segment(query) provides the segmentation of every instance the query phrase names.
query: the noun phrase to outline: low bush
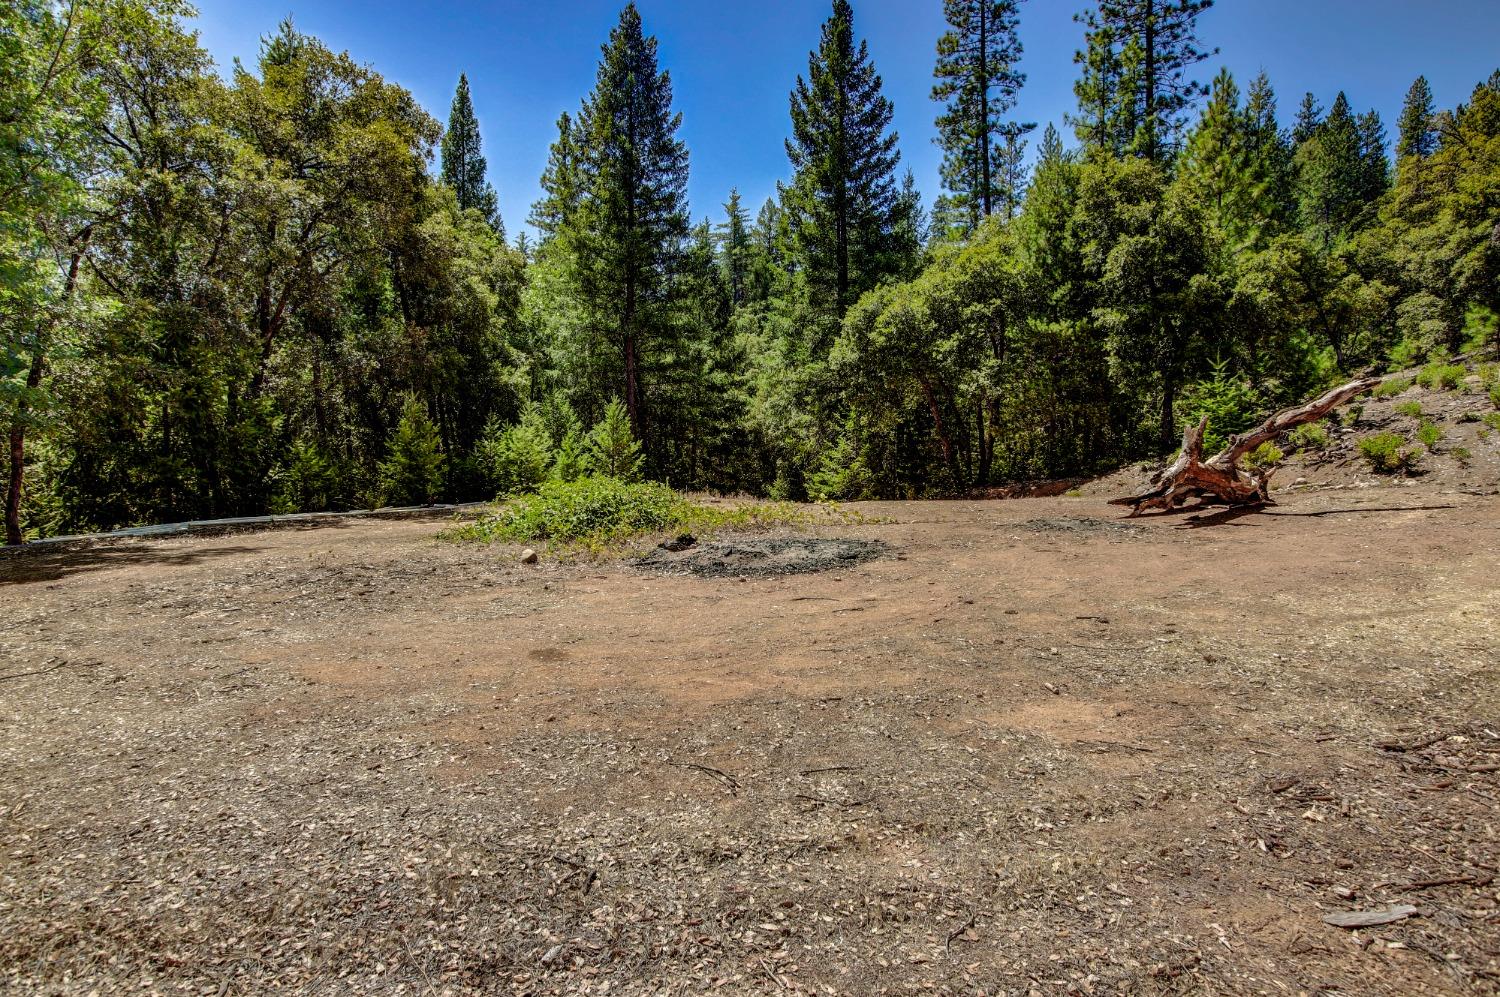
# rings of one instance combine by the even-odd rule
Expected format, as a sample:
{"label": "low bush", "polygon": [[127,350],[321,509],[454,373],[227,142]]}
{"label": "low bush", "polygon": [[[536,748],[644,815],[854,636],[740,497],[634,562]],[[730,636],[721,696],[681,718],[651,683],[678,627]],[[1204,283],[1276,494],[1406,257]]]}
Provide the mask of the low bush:
{"label": "low bush", "polygon": [[1396,396],[1408,390],[1413,382],[1409,379],[1400,378],[1385,381],[1375,387],[1372,392],[1373,396],[1379,398],[1384,398]]}
{"label": "low bush", "polygon": [[1472,452],[1464,447],[1455,447],[1450,450],[1450,455],[1463,467],[1467,468],[1472,461]]}
{"label": "low bush", "polygon": [[1358,446],[1361,454],[1374,472],[1387,474],[1416,469],[1419,463],[1419,458],[1415,451],[1407,446],[1407,440],[1399,434],[1390,432],[1383,432],[1360,439]]}
{"label": "low bush", "polygon": [[1430,363],[1424,367],[1418,375],[1417,380],[1422,387],[1429,389],[1454,390],[1461,384],[1468,371],[1462,365],[1456,364]]}
{"label": "low bush", "polygon": [[1495,385],[1489,389],[1489,398],[1492,405],[1498,410],[1500,410],[1500,385]]}
{"label": "low bush", "polygon": [[1358,403],[1349,405],[1340,416],[1340,423],[1348,429],[1357,425],[1363,414],[1364,407],[1363,404]]}
{"label": "low bush", "polygon": [[1421,418],[1423,414],[1421,406],[1418,402],[1414,401],[1400,402],[1393,406],[1393,410],[1399,415],[1417,419]]}
{"label": "low bush", "polygon": [[1483,418],[1484,424],[1492,430],[1500,430],[1500,412],[1492,412],[1486,414]]}
{"label": "low bush", "polygon": [[1285,458],[1285,453],[1272,442],[1268,441],[1261,444],[1244,458],[1247,467],[1253,470],[1261,470],[1268,469],[1277,465]]}
{"label": "low bush", "polygon": [[1419,441],[1430,451],[1434,450],[1437,444],[1444,436],[1444,430],[1439,426],[1430,422],[1423,421],[1418,430],[1417,435]]}
{"label": "low bush", "polygon": [[1330,437],[1327,430],[1321,422],[1305,423],[1296,428],[1288,435],[1287,442],[1295,451],[1306,450],[1324,450],[1330,445]]}
{"label": "low bush", "polygon": [[812,519],[811,511],[783,503],[719,506],[695,504],[663,484],[652,482],[629,482],[606,476],[589,476],[572,481],[552,480],[543,483],[536,493],[518,496],[478,521],[444,532],[443,538],[459,541],[535,543],[540,542],[598,552],[637,537],[670,531],[710,532],[719,529],[805,522]]}

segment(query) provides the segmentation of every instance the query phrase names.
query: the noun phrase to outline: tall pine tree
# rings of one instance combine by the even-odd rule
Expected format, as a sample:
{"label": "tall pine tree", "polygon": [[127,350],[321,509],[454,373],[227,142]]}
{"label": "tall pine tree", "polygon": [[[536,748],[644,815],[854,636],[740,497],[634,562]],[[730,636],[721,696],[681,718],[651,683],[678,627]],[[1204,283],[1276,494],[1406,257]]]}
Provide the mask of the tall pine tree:
{"label": "tall pine tree", "polygon": [[688,152],[677,134],[682,116],[673,111],[670,75],[658,68],[656,38],[644,35],[638,12],[633,2],[624,9],[604,48],[595,87],[584,105],[578,127],[581,140],[579,159],[585,194],[569,227],[576,249],[577,289],[597,328],[604,330],[618,356],[620,393],[634,433],[650,445],[644,401],[643,372],[651,349],[674,336],[675,279],[688,233],[685,192],[688,176]]}
{"label": "tall pine tree", "polygon": [[1019,198],[1015,165],[1024,151],[1023,135],[1036,127],[1034,123],[1005,122],[1004,115],[1013,108],[1026,76],[1015,69],[1023,50],[1017,33],[1019,0],[944,0],[944,14],[950,29],[938,39],[933,98],[945,105],[936,122],[939,133],[937,141],[944,151],[942,175],[951,202],[970,232],[986,217],[1003,207],[1009,218]]}
{"label": "tall pine tree", "polygon": [[441,143],[441,176],[444,183],[456,192],[460,208],[478,210],[503,238],[504,228],[498,211],[497,196],[486,178],[487,161],[481,153],[481,141],[477,119],[474,113],[467,76],[462,73],[451,106],[448,126]]}
{"label": "tall pine tree", "polygon": [[728,294],[730,308],[735,311],[746,302],[748,293],[750,260],[751,251],[748,213],[743,206],[737,189],[732,189],[728,200],[725,204],[726,220],[720,235],[720,262],[724,287]]}
{"label": "tall pine tree", "polygon": [[548,163],[540,181],[544,196],[534,203],[528,222],[540,232],[544,243],[549,241],[562,231],[572,219],[583,195],[583,179],[581,171],[579,130],[572,116],[565,111],[557,121],[558,137],[550,146]]}
{"label": "tall pine tree", "polygon": [[899,158],[896,133],[889,131],[893,105],[882,93],[882,82],[869,58],[866,42],[854,43],[853,12],[847,0],[834,0],[832,16],[823,24],[819,48],[810,54],[808,78],[799,77],[791,96],[792,137],[785,144],[795,175],[788,197],[799,260],[816,301],[826,301],[840,320],[852,302],[898,266],[892,251],[903,203],[898,195],[895,171]]}
{"label": "tall pine tree", "polygon": [[1435,128],[1435,107],[1432,92],[1425,76],[1419,76],[1413,83],[1408,91],[1398,125],[1398,143],[1396,149],[1398,160],[1409,157],[1426,158],[1436,150],[1437,144]]}
{"label": "tall pine tree", "polygon": [[1086,49],[1074,57],[1085,69],[1075,88],[1080,104],[1080,119],[1087,124],[1080,137],[1113,153],[1136,155],[1158,164],[1173,156],[1187,109],[1207,89],[1189,77],[1189,70],[1215,52],[1201,48],[1196,35],[1197,18],[1212,5],[1213,0],[1098,0],[1098,9],[1079,16],[1086,29]]}

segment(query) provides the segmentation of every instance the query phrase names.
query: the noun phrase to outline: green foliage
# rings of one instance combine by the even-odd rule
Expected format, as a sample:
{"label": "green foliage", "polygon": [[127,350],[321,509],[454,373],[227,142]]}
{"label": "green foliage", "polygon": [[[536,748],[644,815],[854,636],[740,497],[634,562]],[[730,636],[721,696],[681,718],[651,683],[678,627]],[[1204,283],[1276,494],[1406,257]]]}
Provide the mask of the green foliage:
{"label": "green foliage", "polygon": [[1471,465],[1473,457],[1472,453],[1469,449],[1460,446],[1458,447],[1452,447],[1449,452],[1453,459],[1462,467],[1468,468]]}
{"label": "green foliage", "polygon": [[810,520],[810,513],[789,506],[755,504],[718,507],[692,503],[663,484],[652,482],[627,482],[607,476],[591,476],[572,481],[547,481],[536,494],[520,496],[475,523],[454,529],[445,534],[448,539],[487,542],[540,542],[599,551],[635,537],[672,530],[691,530],[705,533],[728,528],[744,528]]}
{"label": "green foliage", "polygon": [[1406,438],[1397,433],[1384,432],[1361,438],[1358,444],[1359,451],[1374,472],[1387,474],[1414,470],[1420,463],[1417,453],[1408,447]]}
{"label": "green foliage", "polygon": [[535,491],[548,477],[554,463],[552,443],[537,406],[528,406],[518,423],[502,428],[497,420],[493,418],[476,448],[476,455],[494,493],[503,496]]}
{"label": "green foliage", "polygon": [[895,172],[899,157],[896,135],[888,130],[893,112],[863,41],[855,42],[852,7],[846,0],[833,0],[832,16],[823,24],[818,48],[810,54],[807,77],[799,77],[791,96],[792,136],[785,145],[795,175],[784,202],[794,217],[795,248],[818,309],[829,309],[838,320],[858,296],[895,271],[896,234],[908,205],[898,195]]}
{"label": "green foliage", "polygon": [[1405,378],[1395,378],[1382,382],[1373,389],[1372,395],[1377,398],[1384,398],[1393,397],[1403,393],[1411,387],[1413,381]]}
{"label": "green foliage", "polygon": [[1483,420],[1486,426],[1493,430],[1500,430],[1500,412],[1492,412],[1486,414]]}
{"label": "green foliage", "polygon": [[484,220],[492,225],[503,239],[504,228],[498,212],[496,194],[486,179],[487,163],[481,152],[481,140],[466,75],[461,74],[450,111],[448,126],[441,143],[442,163],[441,176],[444,183],[454,190],[461,210],[476,210]]}
{"label": "green foliage", "polygon": [[1006,121],[1005,116],[1014,106],[1026,76],[1016,69],[1023,51],[1017,33],[1019,0],[944,0],[943,9],[948,28],[938,41],[932,98],[944,105],[936,123],[944,154],[941,173],[948,196],[943,207],[962,219],[958,229],[967,237],[983,219],[998,211],[1006,218],[1012,217],[1022,197],[1023,177],[1011,161],[1020,157],[1026,143],[1023,138],[1036,124]]}
{"label": "green foliage", "polygon": [[622,481],[633,482],[639,478],[643,461],[640,446],[631,429],[623,404],[616,398],[606,408],[603,419],[589,432],[583,464],[589,473]]}
{"label": "green foliage", "polygon": [[1489,388],[1488,396],[1491,403],[1496,409],[1500,409],[1500,385],[1496,385]]}
{"label": "green foliage", "polygon": [[1181,418],[1185,423],[1194,424],[1207,416],[1208,425],[1204,435],[1204,452],[1209,455],[1223,449],[1230,437],[1253,426],[1262,407],[1253,388],[1241,378],[1230,373],[1226,360],[1210,364],[1210,376],[1189,389],[1180,403]]}
{"label": "green foliage", "polygon": [[429,504],[435,501],[443,486],[443,470],[445,461],[438,433],[427,412],[425,405],[413,395],[408,395],[403,404],[400,419],[391,440],[387,459],[380,464],[380,482],[384,501],[391,506]]}
{"label": "green foliage", "polygon": [[1287,441],[1289,446],[1295,451],[1311,450],[1318,451],[1326,449],[1331,441],[1330,435],[1322,422],[1312,422],[1298,426],[1288,434]]}
{"label": "green foliage", "polygon": [[1466,368],[1458,364],[1432,363],[1422,368],[1417,377],[1417,384],[1430,390],[1453,390],[1459,387],[1467,373]]}
{"label": "green foliage", "polygon": [[1417,430],[1417,438],[1429,451],[1433,451],[1438,443],[1442,440],[1445,434],[1442,427],[1427,421],[1423,421]]}
{"label": "green foliage", "polygon": [[1482,392],[1490,392],[1500,385],[1500,364],[1490,363],[1484,363],[1479,366],[1477,372]]}
{"label": "green foliage", "polygon": [[1270,440],[1261,444],[1244,458],[1246,466],[1253,470],[1265,470],[1276,466],[1285,459],[1285,453]]}
{"label": "green foliage", "polygon": [[1393,406],[1393,410],[1396,414],[1411,418],[1419,419],[1423,416],[1423,411],[1420,403],[1415,400],[1397,403]]}

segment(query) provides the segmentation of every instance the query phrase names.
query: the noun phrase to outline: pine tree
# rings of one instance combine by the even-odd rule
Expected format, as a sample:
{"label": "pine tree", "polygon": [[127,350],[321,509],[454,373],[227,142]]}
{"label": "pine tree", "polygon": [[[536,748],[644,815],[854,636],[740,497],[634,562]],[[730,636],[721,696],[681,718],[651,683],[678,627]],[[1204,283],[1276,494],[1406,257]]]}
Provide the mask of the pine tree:
{"label": "pine tree", "polygon": [[1318,104],[1313,93],[1307,91],[1301,100],[1292,132],[1292,142],[1299,146],[1314,135],[1323,122],[1324,109]]}
{"label": "pine tree", "polygon": [[1218,50],[1202,50],[1196,36],[1197,17],[1212,6],[1213,0],[1098,0],[1098,10],[1079,16],[1086,29],[1086,49],[1074,58],[1085,67],[1083,78],[1075,85],[1085,126],[1079,133],[1086,143],[1112,152],[1136,155],[1159,164],[1173,155],[1186,110],[1207,89],[1187,76],[1190,70]]}
{"label": "pine tree", "polygon": [[387,503],[395,505],[429,504],[434,501],[442,487],[445,458],[441,450],[438,432],[427,412],[426,406],[414,395],[408,395],[404,401],[400,420],[389,445],[388,456],[379,469],[384,498]]}
{"label": "pine tree", "polygon": [[451,106],[448,126],[441,143],[441,176],[444,183],[456,192],[460,208],[477,210],[504,238],[503,223],[499,215],[496,194],[486,179],[486,160],[482,154],[479,128],[472,104],[467,77],[462,73]]}
{"label": "pine tree", "polygon": [[743,206],[737,189],[732,189],[728,200],[725,204],[726,219],[720,235],[720,259],[723,283],[728,292],[730,307],[737,310],[746,302],[749,288],[750,248],[749,217]]}
{"label": "pine tree", "polygon": [[674,281],[687,231],[686,198],[689,153],[677,134],[682,117],[673,111],[670,74],[658,69],[656,38],[645,36],[634,2],[624,9],[603,50],[595,87],[585,103],[578,126],[581,143],[578,155],[586,193],[569,227],[575,241],[579,294],[619,355],[620,393],[635,436],[646,439],[642,370],[653,341],[672,337]]}
{"label": "pine tree", "polygon": [[1247,201],[1252,192],[1249,171],[1249,153],[1244,119],[1239,102],[1240,93],[1231,73],[1223,68],[1212,83],[1210,96],[1197,126],[1189,137],[1183,152],[1182,167],[1184,176],[1193,183],[1205,206],[1234,244],[1240,245],[1247,236],[1251,221]]}
{"label": "pine tree", "polygon": [[865,41],[855,46],[851,8],[847,0],[834,0],[832,16],[823,24],[818,51],[810,53],[808,78],[799,77],[791,96],[792,137],[785,144],[795,175],[786,203],[792,212],[797,251],[809,285],[840,319],[854,300],[892,270],[889,246],[900,208],[894,171],[899,160],[896,134],[888,131],[893,107],[882,93],[882,82],[870,61]]}
{"label": "pine tree", "polygon": [[590,473],[616,478],[623,481],[634,481],[640,477],[643,460],[640,444],[632,431],[626,408],[617,398],[607,405],[603,419],[588,433],[584,462]]}
{"label": "pine tree", "polygon": [[1019,198],[1014,182],[1014,168],[1007,172],[1005,164],[1014,165],[1024,144],[1020,137],[1036,127],[1034,123],[1006,122],[1003,116],[1014,107],[1026,75],[1015,70],[1023,50],[1017,34],[1019,0],[944,0],[944,13],[950,29],[938,40],[933,99],[944,103],[944,109],[937,119],[938,143],[944,150],[942,176],[953,205],[966,215],[968,232],[1003,205],[1009,218]]}
{"label": "pine tree", "polygon": [[1409,157],[1426,158],[1437,149],[1436,133],[1434,128],[1435,108],[1433,96],[1425,76],[1419,76],[1412,84],[1407,94],[1398,124],[1399,137],[1396,152],[1398,160]]}
{"label": "pine tree", "polygon": [[1067,115],[1068,122],[1073,125],[1076,136],[1086,149],[1121,154],[1134,130],[1132,105],[1121,106],[1120,98],[1122,69],[1113,25],[1101,20],[1096,12],[1088,11],[1074,16],[1085,28],[1086,48],[1075,53],[1074,62],[1082,67],[1080,78],[1073,84],[1078,103],[1078,114]]}
{"label": "pine tree", "polygon": [[1293,169],[1292,165],[1293,149],[1278,120],[1276,95],[1266,74],[1263,70],[1252,82],[1248,90],[1243,123],[1248,161],[1249,196],[1255,204],[1254,215],[1261,222],[1256,237],[1257,243],[1290,227],[1294,219],[1295,201],[1292,187]]}
{"label": "pine tree", "polygon": [[1035,128],[1034,123],[1019,124],[1011,122],[1001,127],[1001,144],[998,154],[998,179],[1004,207],[1004,217],[1008,220],[1015,217],[1021,205],[1027,183],[1027,174],[1025,155],[1028,142],[1022,136]]}
{"label": "pine tree", "polygon": [[1371,110],[1356,118],[1356,128],[1359,139],[1359,197],[1364,204],[1372,204],[1385,194],[1390,185],[1390,165],[1386,152],[1387,134],[1378,112]]}
{"label": "pine tree", "polygon": [[558,137],[550,146],[548,163],[540,180],[543,196],[533,206],[528,221],[539,232],[544,243],[555,237],[571,221],[582,198],[584,181],[581,172],[579,131],[571,115],[564,111],[557,121]]}
{"label": "pine tree", "polygon": [[1302,224],[1326,249],[1351,232],[1368,202],[1371,172],[1361,128],[1351,110],[1346,95],[1340,92],[1324,120],[1297,146],[1296,157],[1298,200]]}

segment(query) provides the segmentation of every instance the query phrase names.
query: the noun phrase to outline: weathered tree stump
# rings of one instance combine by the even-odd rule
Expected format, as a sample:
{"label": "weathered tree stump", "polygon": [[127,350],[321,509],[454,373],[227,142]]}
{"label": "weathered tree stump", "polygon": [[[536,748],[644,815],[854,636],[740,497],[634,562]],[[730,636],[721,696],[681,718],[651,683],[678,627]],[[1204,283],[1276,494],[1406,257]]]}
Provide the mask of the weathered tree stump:
{"label": "weathered tree stump", "polygon": [[1383,377],[1366,377],[1334,388],[1308,403],[1279,411],[1251,430],[1233,437],[1225,449],[1206,460],[1202,458],[1203,438],[1207,425],[1207,418],[1185,431],[1180,456],[1155,477],[1151,488],[1137,495],[1112,500],[1112,504],[1132,507],[1132,517],[1152,509],[1169,510],[1194,497],[1233,506],[1274,504],[1269,494],[1269,482],[1275,468],[1251,469],[1240,467],[1240,461],[1263,443],[1277,439],[1295,427],[1320,419],[1334,408],[1380,384]]}

